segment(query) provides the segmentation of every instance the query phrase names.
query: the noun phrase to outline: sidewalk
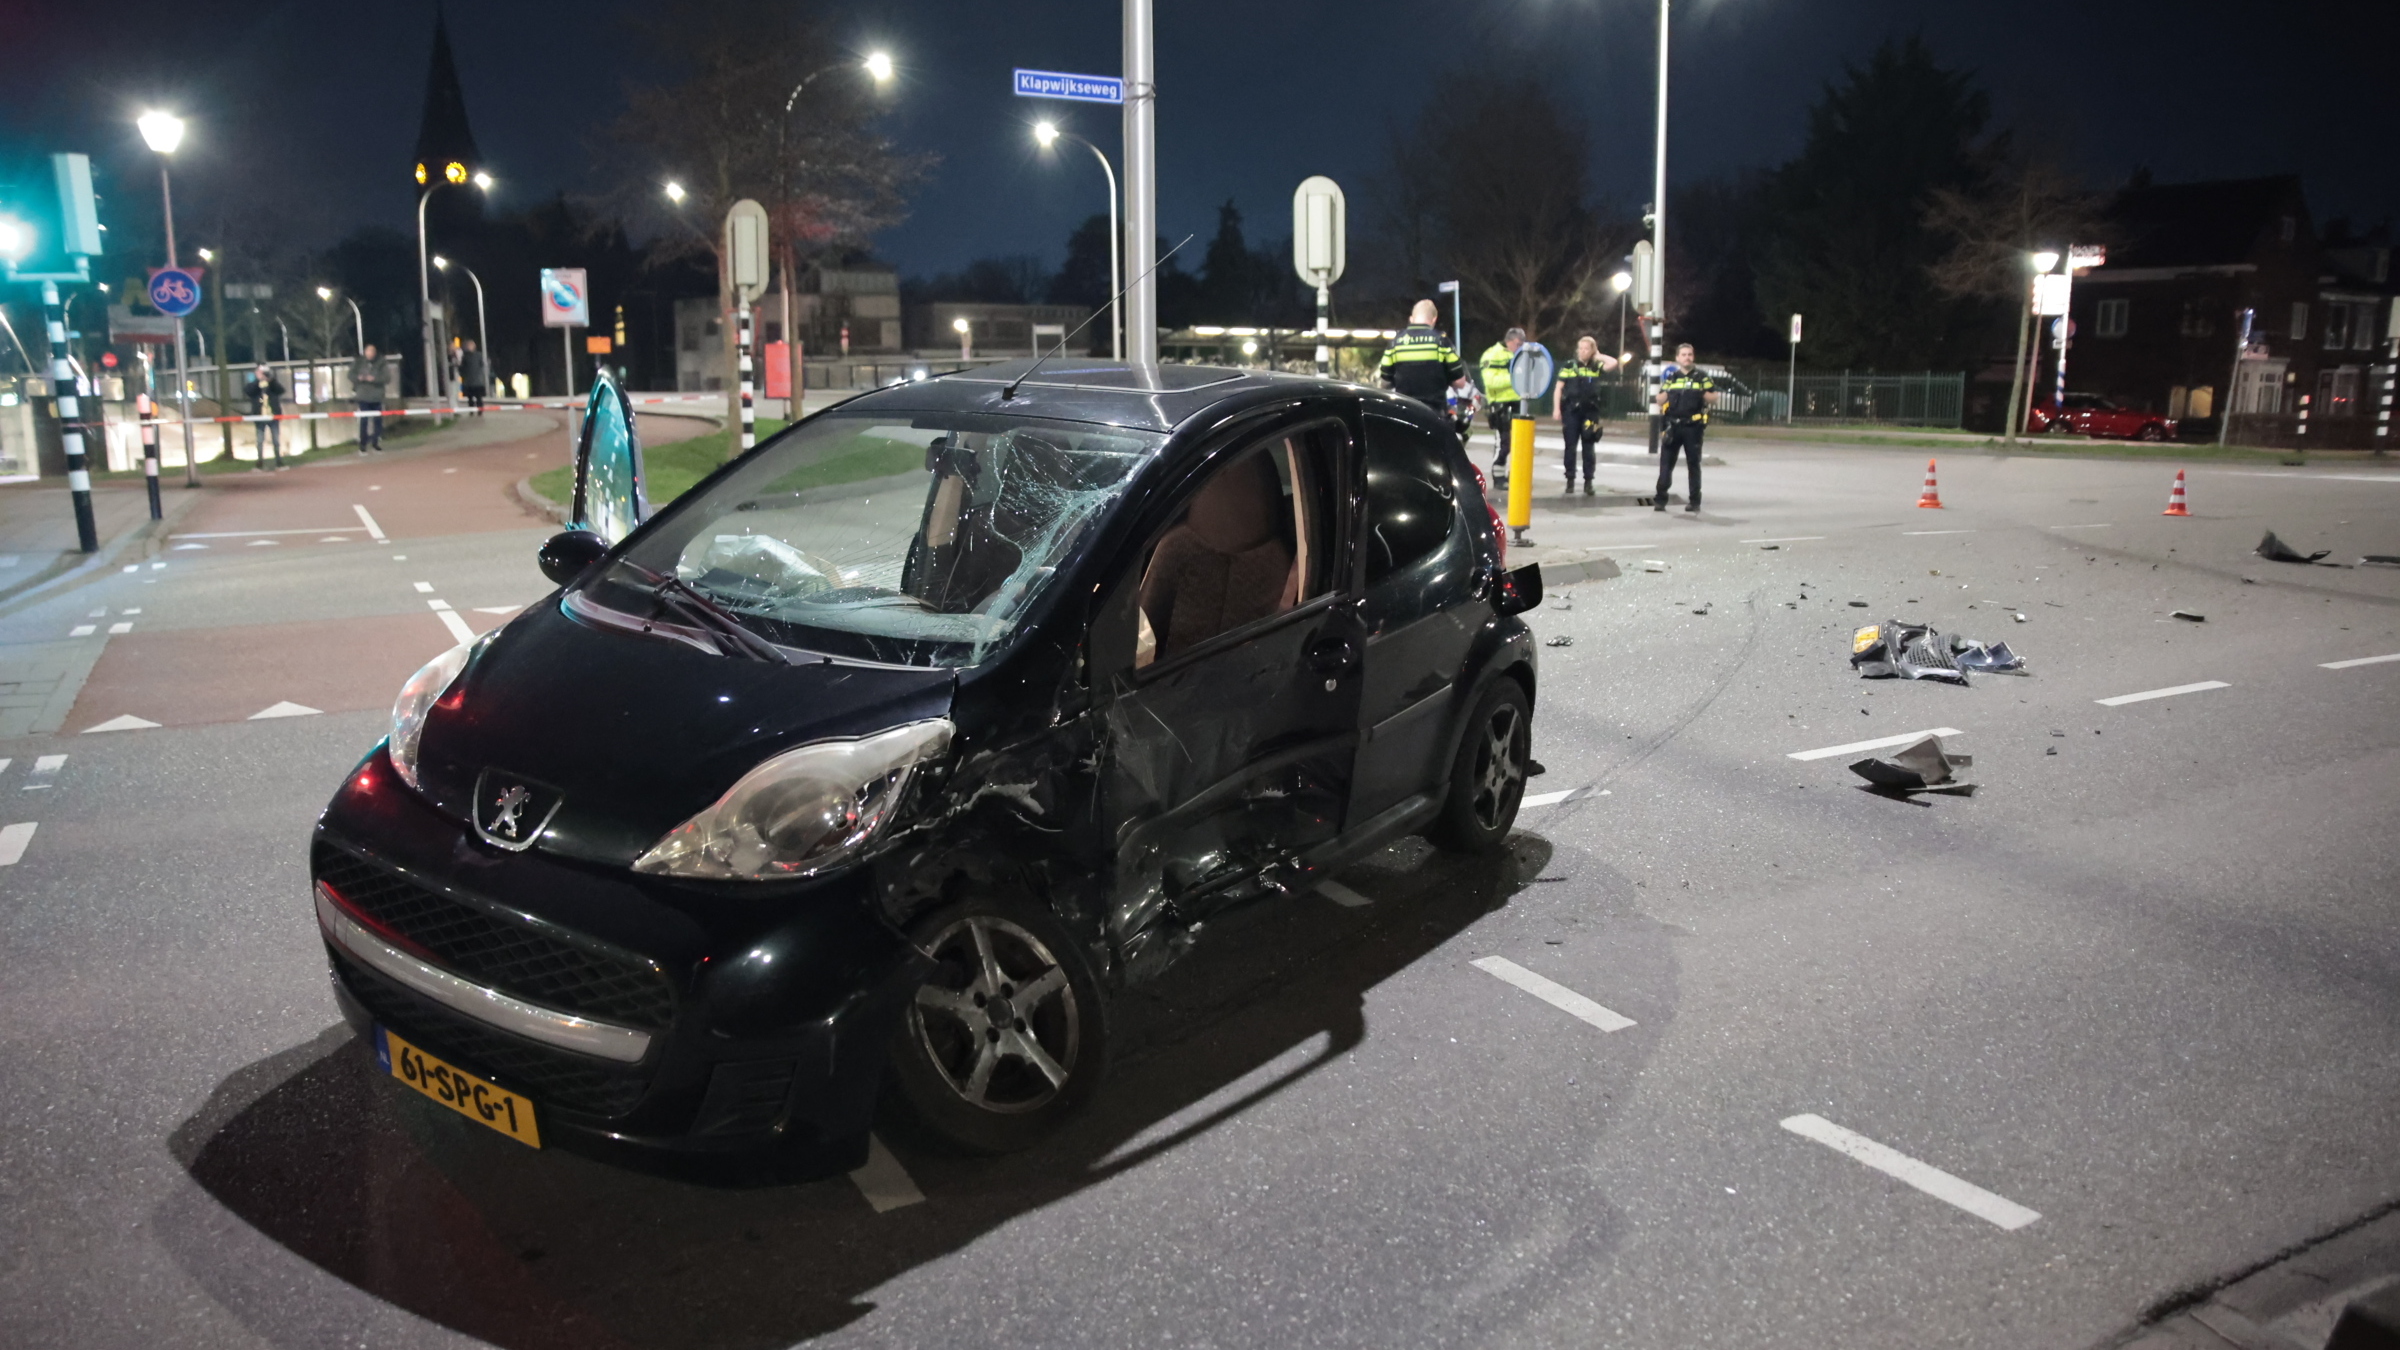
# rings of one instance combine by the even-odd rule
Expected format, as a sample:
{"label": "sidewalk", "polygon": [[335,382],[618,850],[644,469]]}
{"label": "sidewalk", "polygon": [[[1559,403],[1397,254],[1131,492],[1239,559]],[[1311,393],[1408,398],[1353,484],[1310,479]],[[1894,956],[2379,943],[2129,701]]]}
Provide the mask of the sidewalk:
{"label": "sidewalk", "polygon": [[[2370,1350],[2395,1343],[2390,1293],[2400,1286],[2400,1210],[2387,1206],[2364,1221],[2290,1251],[2199,1296],[2153,1313],[2155,1319],[2104,1344],[2121,1350]],[[2361,1307],[2341,1326],[2351,1302],[2372,1299],[2383,1307],[2379,1318]]]}
{"label": "sidewalk", "polygon": [[48,482],[0,487],[0,607],[75,571],[95,572],[150,538],[159,537],[204,494],[181,489],[180,479],[162,489],[163,522],[149,520],[146,488],[143,484],[95,486],[92,496],[100,550],[88,556],[79,549],[71,494],[65,487]]}

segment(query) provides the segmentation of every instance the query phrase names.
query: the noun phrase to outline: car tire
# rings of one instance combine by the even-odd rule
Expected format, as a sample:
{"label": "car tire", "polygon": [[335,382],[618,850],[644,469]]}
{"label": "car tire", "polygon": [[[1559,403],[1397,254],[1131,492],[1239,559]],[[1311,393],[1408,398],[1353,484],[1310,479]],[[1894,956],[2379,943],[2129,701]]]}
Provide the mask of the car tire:
{"label": "car tire", "polygon": [[2145,424],[2139,432],[2139,439],[2146,442],[2159,442],[2165,439],[2165,433],[2163,428],[2155,424]]}
{"label": "car tire", "polygon": [[1005,892],[946,905],[911,925],[911,940],[936,963],[905,1009],[892,1051],[892,1087],[905,1114],[935,1140],[963,1152],[990,1155],[1019,1151],[1039,1143],[1078,1109],[1103,1076],[1109,1048],[1105,997],[1084,949],[1047,910],[1021,895]]}
{"label": "car tire", "polygon": [[1494,853],[1505,845],[1523,797],[1530,762],[1530,702],[1521,684],[1503,675],[1489,681],[1475,703],[1456,752],[1441,810],[1425,836],[1438,847],[1455,852],[1480,855]]}

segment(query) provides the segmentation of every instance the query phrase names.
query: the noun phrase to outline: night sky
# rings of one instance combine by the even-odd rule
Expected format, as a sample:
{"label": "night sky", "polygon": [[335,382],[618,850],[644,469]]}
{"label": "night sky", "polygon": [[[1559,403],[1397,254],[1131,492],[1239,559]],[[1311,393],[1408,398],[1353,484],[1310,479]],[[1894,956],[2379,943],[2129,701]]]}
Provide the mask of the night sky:
{"label": "night sky", "polygon": [[[1676,0],[1670,164],[1676,182],[1779,162],[1798,147],[1806,108],[1822,85],[1885,38],[1920,32],[1943,62],[1975,69],[1994,99],[1994,125],[2011,127],[2102,187],[2145,165],[2161,181],[2301,171],[2319,223],[2341,215],[2368,226],[2400,213],[2400,85],[2390,68],[2400,30],[2390,0],[2257,3],[2076,0],[1910,3],[1899,0]],[[1256,241],[1285,233],[1292,185],[1322,171],[1361,194],[1390,123],[1414,117],[1439,76],[1463,68],[1502,83],[1547,76],[1585,116],[1591,133],[1590,183],[1607,202],[1632,209],[1648,198],[1656,6],[1639,0],[1380,0],[1373,3],[1158,0],[1160,218],[1170,240],[1195,231],[1194,264],[1226,197],[1242,205]],[[228,203],[277,212],[318,243],[366,222],[406,227],[414,195],[408,177],[433,15],[431,3],[235,5],[138,0],[81,9],[51,0],[0,0],[0,30],[11,34],[0,93],[0,134],[12,148],[75,148],[148,174],[130,119],[147,102],[174,106],[195,119],[177,182],[195,208]],[[1029,123],[1046,113],[1117,152],[1114,108],[1034,104],[1008,94],[1012,65],[1111,74],[1119,66],[1119,8],[1108,0],[1015,0],[861,7],[846,24],[861,52],[883,46],[900,62],[886,129],[906,148],[936,151],[943,162],[905,224],[879,238],[876,249],[908,275],[937,271],[982,255],[1034,253],[1055,264],[1071,227],[1105,203],[1090,157],[1049,160],[1031,146]],[[559,190],[594,191],[608,176],[593,132],[617,113],[623,81],[649,73],[611,6],[480,0],[449,10],[471,116],[507,208]]]}

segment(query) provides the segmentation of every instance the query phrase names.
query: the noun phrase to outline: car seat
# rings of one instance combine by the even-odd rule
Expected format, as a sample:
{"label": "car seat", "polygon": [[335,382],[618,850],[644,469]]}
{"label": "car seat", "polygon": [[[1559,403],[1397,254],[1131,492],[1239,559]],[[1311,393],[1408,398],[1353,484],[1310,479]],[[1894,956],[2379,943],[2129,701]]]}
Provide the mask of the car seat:
{"label": "car seat", "polygon": [[1161,537],[1144,578],[1139,602],[1158,638],[1158,657],[1165,659],[1223,633],[1291,607],[1296,589],[1294,553],[1282,538],[1281,516],[1288,513],[1273,469],[1264,455],[1252,455],[1218,472],[1193,496],[1184,521]]}

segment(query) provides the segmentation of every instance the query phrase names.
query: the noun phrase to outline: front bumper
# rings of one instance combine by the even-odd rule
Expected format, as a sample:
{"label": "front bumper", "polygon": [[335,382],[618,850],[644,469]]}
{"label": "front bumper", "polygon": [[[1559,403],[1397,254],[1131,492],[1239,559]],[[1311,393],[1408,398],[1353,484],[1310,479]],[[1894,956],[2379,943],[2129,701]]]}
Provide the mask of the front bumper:
{"label": "front bumper", "polygon": [[352,773],[319,822],[311,854],[317,913],[339,1002],[354,1025],[386,1024],[438,1056],[532,1099],[543,1113],[543,1132],[681,1153],[740,1153],[775,1147],[822,1156],[835,1168],[863,1155],[887,1047],[907,998],[923,977],[922,958],[878,916],[863,873],[775,889],[692,885],[491,847],[401,783],[380,750]]}

